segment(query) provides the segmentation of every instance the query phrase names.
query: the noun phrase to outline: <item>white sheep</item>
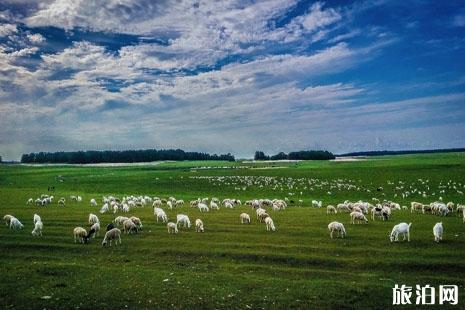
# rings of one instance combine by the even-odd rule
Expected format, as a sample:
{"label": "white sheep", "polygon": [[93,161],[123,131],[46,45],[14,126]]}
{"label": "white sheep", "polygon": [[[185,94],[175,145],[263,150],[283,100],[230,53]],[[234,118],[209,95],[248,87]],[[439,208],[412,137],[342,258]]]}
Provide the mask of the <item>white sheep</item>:
{"label": "white sheep", "polygon": [[108,242],[109,241],[111,247],[112,243],[112,240],[115,240],[115,247],[118,243],[118,240],[121,245],[121,230],[117,228],[114,228],[106,232],[105,236],[102,242],[102,246],[105,246]]}
{"label": "white sheep", "polygon": [[9,227],[14,230],[23,229],[24,225],[17,219],[18,218],[12,217],[10,221]]}
{"label": "white sheep", "polygon": [[102,214],[108,212],[109,212],[109,207],[108,203],[105,203],[102,207],[99,212]]}
{"label": "white sheep", "polygon": [[199,203],[197,206],[200,212],[209,212],[209,209],[207,205],[203,203]]}
{"label": "white sheep", "polygon": [[357,222],[360,223],[361,221],[365,221],[363,222],[368,223],[368,221],[364,214],[362,212],[354,211],[350,213],[351,221],[352,224],[355,224],[355,220],[359,221]]}
{"label": "white sheep", "polygon": [[434,240],[439,243],[442,239],[443,231],[443,227],[442,222],[439,222],[434,225],[433,230]]}
{"label": "white sheep", "polygon": [[28,199],[26,204],[28,205],[32,205],[34,202],[33,198],[30,198]]}
{"label": "white sheep", "polygon": [[41,217],[37,214],[34,214],[33,219],[33,223],[35,224],[37,222],[41,221]]}
{"label": "white sheep", "polygon": [[322,206],[322,201],[312,200],[312,206],[314,207],[321,208]]}
{"label": "white sheep", "polygon": [[168,222],[170,223],[167,223],[167,227],[169,235],[170,234],[176,234],[178,233],[178,229],[176,224],[172,222]]}
{"label": "white sheep", "polygon": [[12,218],[14,218],[14,216],[10,215],[8,215],[8,214],[3,217],[3,218],[5,222],[6,226],[9,226]]}
{"label": "white sheep", "polygon": [[92,198],[90,201],[90,206],[95,207],[97,206],[97,204],[96,200]]}
{"label": "white sheep", "polygon": [[154,209],[154,214],[156,217],[158,223],[159,218],[163,222],[167,222],[168,220],[168,218],[164,210],[160,208],[156,207]]}
{"label": "white sheep", "polygon": [[172,201],[167,201],[167,205],[171,211],[173,209],[173,205]]}
{"label": "white sheep", "polygon": [[266,217],[264,223],[265,221],[267,231],[275,231],[276,229],[273,221],[271,217]]}
{"label": "white sheep", "polygon": [[396,225],[395,225],[392,230],[389,236],[391,242],[398,241],[398,238],[399,234],[403,234],[403,239],[405,242],[405,240],[407,236],[407,241],[410,242],[410,232],[409,234],[410,227],[412,223],[406,224],[408,223],[400,223]]}
{"label": "white sheep", "polygon": [[196,232],[204,232],[204,225],[201,219],[196,219],[195,224],[195,228]]}
{"label": "white sheep", "polygon": [[190,228],[191,227],[191,223],[189,217],[186,215],[182,214],[178,214],[177,216],[177,220],[176,225],[179,226]]}
{"label": "white sheep", "polygon": [[328,225],[328,229],[330,232],[330,237],[333,238],[333,232],[337,231],[338,233],[338,237],[341,236],[341,238],[345,238],[343,237],[348,235],[347,234],[344,226],[342,223],[335,221],[334,221],[329,224]]}
{"label": "white sheep", "polygon": [[90,213],[89,216],[88,221],[89,225],[92,225],[96,223],[100,223],[99,219],[98,218],[95,214]]}
{"label": "white sheep", "polygon": [[332,205],[328,205],[327,208],[327,212],[325,213],[330,214],[332,213],[337,214],[337,209]]}
{"label": "white sheep", "polygon": [[84,228],[80,227],[76,227],[73,232],[74,238],[75,243],[79,240],[80,243],[84,243],[86,239],[87,233],[87,232]]}
{"label": "white sheep", "polygon": [[219,207],[217,203],[213,201],[210,202],[210,207],[213,211],[213,209],[219,210]]}
{"label": "white sheep", "polygon": [[43,224],[41,220],[39,218],[39,220],[34,222],[34,228],[32,232],[31,232],[33,236],[42,236]]}
{"label": "white sheep", "polygon": [[242,224],[250,224],[251,222],[250,216],[246,213],[241,213],[240,216],[240,220]]}

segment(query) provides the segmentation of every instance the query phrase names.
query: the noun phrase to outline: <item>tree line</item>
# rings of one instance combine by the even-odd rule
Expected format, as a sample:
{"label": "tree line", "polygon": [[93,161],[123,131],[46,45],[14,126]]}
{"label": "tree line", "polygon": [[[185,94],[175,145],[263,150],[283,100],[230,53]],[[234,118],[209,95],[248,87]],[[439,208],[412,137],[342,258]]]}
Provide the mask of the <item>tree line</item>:
{"label": "tree line", "polygon": [[57,163],[78,164],[101,163],[124,163],[147,162],[165,160],[173,160],[177,161],[186,160],[218,160],[233,161],[236,159],[230,153],[221,155],[198,152],[186,152],[180,149],[172,149],[164,150],[148,149],[146,150],[105,151],[86,151],[64,152],[43,152],[23,154],[21,158],[21,163]]}
{"label": "tree line", "polygon": [[303,151],[291,152],[287,154],[283,152],[281,152],[275,155],[269,156],[264,153],[265,152],[259,151],[255,152],[254,160],[326,160],[335,159],[334,154],[328,151],[318,150],[312,150],[308,151]]}

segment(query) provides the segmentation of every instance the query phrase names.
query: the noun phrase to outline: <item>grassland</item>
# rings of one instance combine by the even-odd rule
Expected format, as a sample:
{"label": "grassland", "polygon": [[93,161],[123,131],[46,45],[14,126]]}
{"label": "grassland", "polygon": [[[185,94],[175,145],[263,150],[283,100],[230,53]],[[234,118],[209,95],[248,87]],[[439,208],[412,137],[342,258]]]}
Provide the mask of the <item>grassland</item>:
{"label": "grassland", "polygon": [[[465,204],[465,198],[457,190],[465,191],[465,153],[380,157],[354,162],[251,163],[201,162],[162,163],[158,165],[126,167],[18,166],[0,166],[0,206],[2,214],[13,214],[27,226],[23,231],[15,232],[0,224],[0,265],[2,278],[0,282],[0,305],[1,309],[46,308],[228,308],[237,309],[260,308],[332,308],[391,308],[393,284],[424,285],[457,284],[460,288],[458,308],[465,306],[465,226],[456,215],[442,218],[445,229],[444,241],[439,244],[433,243],[432,226],[441,219],[433,215],[412,214],[408,211],[396,211],[389,222],[375,221],[365,225],[350,225],[348,214],[326,215],[325,208],[317,209],[310,206],[311,199],[321,199],[325,205],[351,200],[389,199],[408,206],[410,201],[431,202],[442,196],[443,200]],[[86,245],[75,244],[72,235],[74,226],[85,226],[89,212],[97,213],[99,208],[89,206],[88,200],[110,194],[118,196],[141,194],[162,197],[173,196],[187,201],[199,197],[238,198],[244,200],[255,198],[288,198],[296,202],[283,212],[270,212],[277,227],[277,232],[267,233],[263,224],[254,221],[251,225],[239,225],[239,213],[248,212],[254,220],[254,213],[247,207],[201,213],[187,206],[167,212],[170,219],[183,212],[192,218],[203,218],[206,232],[182,231],[177,235],[167,235],[165,225],[155,222],[151,207],[134,209],[129,213],[141,218],[144,224],[143,233],[123,237],[121,247],[101,248],[101,236]],[[53,204],[45,207],[26,206],[26,200],[47,192],[48,186],[55,186],[55,202],[62,196],[68,199],[64,209]],[[411,242],[391,244],[387,236],[393,225],[401,221],[412,222]],[[330,240],[326,225],[333,220],[343,221],[348,231],[348,238]],[[40,214],[45,225],[43,238],[31,237],[33,213]],[[399,182],[428,192],[427,198],[417,193],[404,199],[399,194]],[[116,216],[112,214],[99,215],[101,222],[108,223]],[[83,203],[70,202],[69,195],[83,196]],[[354,185],[352,189],[330,187],[338,183]]]}

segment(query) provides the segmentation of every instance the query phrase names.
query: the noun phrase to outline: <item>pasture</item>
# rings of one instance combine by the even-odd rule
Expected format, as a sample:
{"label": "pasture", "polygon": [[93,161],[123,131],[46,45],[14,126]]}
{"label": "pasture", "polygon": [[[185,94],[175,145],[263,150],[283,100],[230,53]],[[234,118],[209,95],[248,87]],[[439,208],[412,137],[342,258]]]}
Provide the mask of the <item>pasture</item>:
{"label": "pasture", "polygon": [[[238,162],[169,162],[156,165],[115,167],[39,166],[0,165],[0,206],[2,213],[15,215],[26,227],[20,231],[11,231],[5,224],[0,225],[0,262],[2,278],[0,282],[0,308],[174,308],[178,309],[209,308],[257,309],[264,308],[392,308],[392,290],[394,284],[427,285],[455,284],[459,286],[459,308],[465,306],[465,225],[455,212],[446,217],[429,214],[410,213],[410,201],[429,203],[441,198],[445,202],[465,204],[465,153],[379,157],[350,162],[278,162],[260,163]],[[123,212],[99,214],[103,196],[120,197],[131,195],[145,195],[166,198],[170,196],[187,201],[185,206],[171,210],[162,205],[171,221],[179,213],[188,214],[192,222],[201,217],[205,225],[205,233],[181,229],[177,235],[168,235],[165,224],[156,222],[151,205],[131,209],[128,214],[138,216],[145,226],[139,234],[122,235],[122,246],[102,248],[101,244],[106,224]],[[267,232],[264,224],[257,222],[254,210],[245,205],[202,213],[189,206],[189,201],[201,197],[236,198],[243,200],[263,198],[292,200],[284,211],[268,211],[278,229],[274,232]],[[351,225],[348,213],[326,214],[326,205],[361,200],[373,203],[372,198],[392,200],[409,209],[394,211],[389,221],[369,220],[368,224]],[[99,236],[87,244],[74,244],[72,229],[77,226],[88,228],[87,220],[89,213],[97,214],[103,226]],[[390,243],[388,236],[393,226],[400,222],[412,222],[411,242]],[[343,222],[348,234],[347,238],[330,239],[327,224],[334,220]],[[25,206],[28,198],[38,198],[42,193],[55,196],[53,204],[45,206]],[[43,237],[31,236],[33,213],[39,213],[44,223]],[[441,220],[445,226],[444,239],[440,244],[433,242],[432,226]],[[239,215],[244,211],[252,217],[251,225],[240,224]],[[312,199],[322,200],[323,208],[311,207]],[[71,202],[70,195],[82,195],[83,202]],[[66,197],[66,207],[57,207],[59,197]],[[90,207],[90,198],[97,199],[98,207]],[[46,192],[49,186],[55,186],[55,192]]]}

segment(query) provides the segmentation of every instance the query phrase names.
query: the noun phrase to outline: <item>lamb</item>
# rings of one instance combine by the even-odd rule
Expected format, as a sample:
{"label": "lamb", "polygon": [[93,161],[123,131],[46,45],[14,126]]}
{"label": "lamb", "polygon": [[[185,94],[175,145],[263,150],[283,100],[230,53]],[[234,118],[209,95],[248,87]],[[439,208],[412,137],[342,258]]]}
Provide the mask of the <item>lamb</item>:
{"label": "lamb", "polygon": [[433,228],[433,233],[435,242],[439,242],[438,243],[442,240],[443,231],[443,227],[442,222],[439,222],[435,224]]}
{"label": "lamb", "polygon": [[109,241],[111,247],[112,243],[112,240],[115,240],[115,247],[118,243],[118,240],[121,245],[121,230],[118,229],[118,228],[114,228],[106,232],[105,236],[102,242],[102,246],[105,246],[108,242]]}
{"label": "lamb", "polygon": [[17,219],[18,218],[12,217],[10,221],[9,227],[14,230],[23,229],[24,225]]}
{"label": "lamb", "polygon": [[123,229],[126,234],[133,232],[137,233],[138,229],[135,223],[130,219],[123,221]]}
{"label": "lamb", "polygon": [[41,221],[41,217],[37,214],[34,214],[33,221],[34,225],[36,222],[40,222]]}
{"label": "lamb", "polygon": [[100,224],[101,223],[96,222],[98,223],[94,223],[91,227],[91,231],[94,230],[94,234],[91,236],[94,237],[99,236]]}
{"label": "lamb", "polygon": [[274,223],[271,217],[267,216],[269,217],[266,217],[264,223],[265,221],[267,231],[275,231],[276,229],[274,225]]}
{"label": "lamb", "polygon": [[38,221],[34,221],[34,228],[32,232],[31,232],[33,236],[42,236],[43,224],[41,220],[39,219]]}
{"label": "lamb", "polygon": [[3,218],[5,222],[6,226],[9,226],[12,218],[14,218],[14,216],[10,215],[8,215],[8,214],[3,217]]}
{"label": "lamb", "polygon": [[176,224],[172,222],[168,222],[170,223],[167,223],[167,227],[169,235],[170,234],[176,234],[178,233],[178,229]]}
{"label": "lamb", "polygon": [[176,224],[177,226],[180,225],[184,227],[190,228],[191,227],[191,223],[190,220],[188,216],[183,214],[178,214],[177,216],[177,220]]}
{"label": "lamb", "polygon": [[410,242],[410,235],[409,231],[412,223],[406,224],[408,223],[401,223],[394,226],[389,236],[391,242],[398,241],[398,235],[402,233],[404,242],[407,236],[407,241]]}
{"label": "lamb", "polygon": [[341,238],[345,238],[343,237],[348,235],[347,234],[344,226],[342,223],[335,221],[333,222],[332,222],[328,225],[328,229],[330,232],[330,237],[333,238],[333,232],[336,231],[338,232],[338,237],[341,236]]}
{"label": "lamb", "polygon": [[206,211],[204,212],[209,212],[209,209],[207,205],[203,203],[199,203],[197,207],[198,207],[199,211],[201,212]]}
{"label": "lamb", "polygon": [[90,213],[89,216],[88,221],[89,225],[92,225],[96,223],[100,223],[98,217],[94,214]]}
{"label": "lamb", "polygon": [[332,213],[337,214],[337,209],[332,205],[328,205],[327,208],[327,212],[325,213],[330,214]]}
{"label": "lamb", "polygon": [[164,222],[164,223],[168,221],[168,218],[164,210],[160,208],[156,207],[154,209],[154,214],[156,217],[158,223],[159,218],[160,219]]}
{"label": "lamb", "polygon": [[368,223],[368,221],[364,214],[362,212],[354,211],[350,213],[351,221],[352,224],[355,224],[355,220],[359,221],[357,222],[360,223],[361,221],[365,221],[363,222]]}
{"label": "lamb", "polygon": [[204,228],[203,223],[201,219],[196,219],[195,224],[195,228],[196,232],[202,232],[202,233],[204,232]]}
{"label": "lamb", "polygon": [[76,227],[73,232],[74,236],[74,240],[76,244],[77,240],[79,240],[81,244],[86,242],[87,232],[84,228],[80,227]]}
{"label": "lamb", "polygon": [[250,224],[251,222],[250,216],[246,213],[241,213],[240,216],[240,220],[242,224]]}

